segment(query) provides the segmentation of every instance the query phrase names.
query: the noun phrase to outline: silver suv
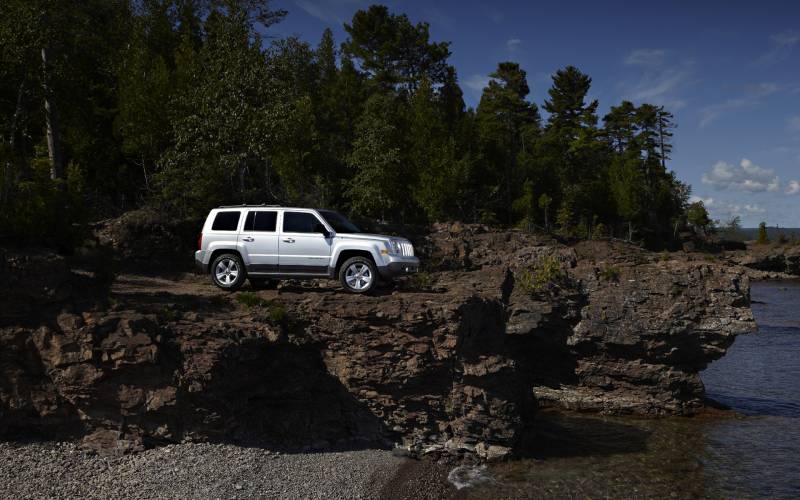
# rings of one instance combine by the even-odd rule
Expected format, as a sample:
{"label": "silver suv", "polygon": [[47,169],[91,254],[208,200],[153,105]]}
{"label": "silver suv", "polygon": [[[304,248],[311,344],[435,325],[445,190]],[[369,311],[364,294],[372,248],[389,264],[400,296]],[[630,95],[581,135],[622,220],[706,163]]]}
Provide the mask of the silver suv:
{"label": "silver suv", "polygon": [[379,278],[388,279],[398,275],[417,272],[419,264],[412,245],[407,239],[373,234],[365,234],[345,217],[335,211],[265,205],[221,206],[210,211],[198,240],[198,249],[195,253],[196,266],[204,273],[210,274],[213,284],[225,290],[234,291],[241,287],[247,278],[255,286],[262,286],[271,280],[288,279],[338,278],[345,290],[355,293],[365,293],[372,289]]}

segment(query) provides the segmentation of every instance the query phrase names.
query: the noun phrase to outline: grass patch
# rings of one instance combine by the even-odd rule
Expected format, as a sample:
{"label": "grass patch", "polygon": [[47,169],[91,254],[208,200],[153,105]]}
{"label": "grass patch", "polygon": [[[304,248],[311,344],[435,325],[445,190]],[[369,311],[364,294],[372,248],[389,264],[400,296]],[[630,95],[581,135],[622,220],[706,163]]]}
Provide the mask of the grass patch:
{"label": "grass patch", "polygon": [[250,309],[257,308],[262,309],[266,309],[267,316],[270,323],[275,324],[284,324],[287,320],[288,314],[284,306],[280,303],[272,300],[268,300],[261,297],[254,293],[248,292],[241,292],[235,296],[236,302]]}
{"label": "grass patch", "polygon": [[248,308],[263,307],[267,307],[271,302],[261,297],[254,293],[248,292],[241,292],[236,295],[235,300],[238,303]]}

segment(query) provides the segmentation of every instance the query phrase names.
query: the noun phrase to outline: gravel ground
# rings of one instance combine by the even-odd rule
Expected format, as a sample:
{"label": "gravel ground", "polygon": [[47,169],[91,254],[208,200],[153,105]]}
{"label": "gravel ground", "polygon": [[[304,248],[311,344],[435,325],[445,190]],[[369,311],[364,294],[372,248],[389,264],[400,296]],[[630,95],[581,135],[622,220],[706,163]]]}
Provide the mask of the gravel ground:
{"label": "gravel ground", "polygon": [[84,452],[74,443],[0,443],[0,498],[124,498],[249,498],[253,497],[282,498],[345,498],[349,499],[416,496],[432,498],[446,495],[447,485],[441,483],[441,477],[413,464],[411,460],[393,456],[391,452],[382,450],[364,450],[340,452],[284,454],[259,448],[249,448],[226,444],[184,444],[167,446],[120,457],[102,457]]}

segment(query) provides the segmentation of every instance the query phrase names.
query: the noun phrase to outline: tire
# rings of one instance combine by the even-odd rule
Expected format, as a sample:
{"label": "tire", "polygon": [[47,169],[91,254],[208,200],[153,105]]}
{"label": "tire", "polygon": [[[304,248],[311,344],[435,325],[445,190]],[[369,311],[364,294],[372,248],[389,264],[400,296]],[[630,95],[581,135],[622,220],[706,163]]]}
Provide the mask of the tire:
{"label": "tire", "polygon": [[239,255],[231,253],[226,253],[220,255],[214,259],[210,268],[210,273],[212,281],[218,288],[228,291],[236,291],[242,286],[247,278],[247,273],[244,265]]}
{"label": "tire", "polygon": [[268,278],[254,278],[250,277],[249,281],[251,285],[254,289],[267,289],[274,288],[276,281]]}
{"label": "tire", "polygon": [[339,274],[339,279],[346,292],[361,294],[366,293],[373,289],[379,279],[376,267],[371,259],[358,256],[349,259],[340,267]]}

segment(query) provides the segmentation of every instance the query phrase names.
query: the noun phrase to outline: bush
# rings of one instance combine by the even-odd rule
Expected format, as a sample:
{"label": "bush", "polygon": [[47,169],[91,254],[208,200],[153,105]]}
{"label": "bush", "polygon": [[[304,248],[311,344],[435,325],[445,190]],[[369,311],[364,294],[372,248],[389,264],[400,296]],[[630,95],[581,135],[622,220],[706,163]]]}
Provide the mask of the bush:
{"label": "bush", "polygon": [[424,271],[420,271],[412,275],[411,280],[415,288],[420,288],[422,289],[429,288],[433,285],[435,281],[433,277],[430,273]]}
{"label": "bush", "polygon": [[86,217],[83,201],[83,180],[78,168],[71,164],[67,171],[67,179],[62,181],[52,181],[49,176],[49,166],[44,162],[34,162],[31,168],[29,177],[15,182],[11,179],[4,179],[0,173],[0,184],[10,181],[12,185],[9,196],[0,203],[0,237],[18,242],[42,244],[63,251],[69,252],[82,242],[88,233],[83,223]]}
{"label": "bush", "polygon": [[548,256],[540,259],[535,266],[523,270],[520,277],[520,284],[529,294],[534,295],[559,288],[564,285],[567,279],[567,274],[559,260],[553,256]]}
{"label": "bush", "polygon": [[606,266],[601,270],[600,275],[604,280],[618,282],[620,275],[620,271],[617,267],[611,266]]}

